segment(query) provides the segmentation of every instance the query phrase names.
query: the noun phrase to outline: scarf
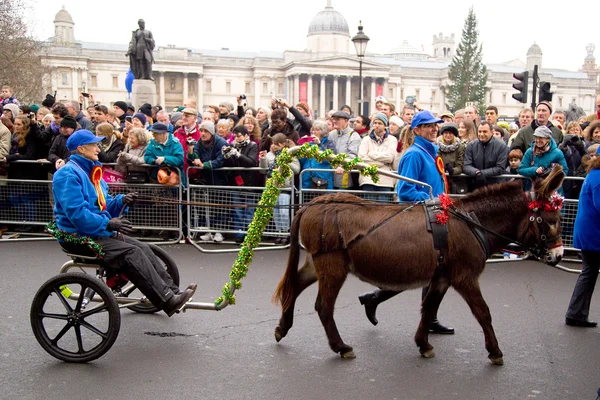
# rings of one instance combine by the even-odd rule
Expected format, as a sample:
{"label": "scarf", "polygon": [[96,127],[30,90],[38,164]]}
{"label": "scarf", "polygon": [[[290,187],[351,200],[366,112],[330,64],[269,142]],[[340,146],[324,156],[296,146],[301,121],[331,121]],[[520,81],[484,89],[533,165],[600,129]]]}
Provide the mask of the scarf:
{"label": "scarf", "polygon": [[197,130],[197,124],[194,124],[192,128],[189,129],[186,127],[185,126],[183,127],[186,134],[186,136],[188,136],[194,134]]}
{"label": "scarf", "polygon": [[279,150],[273,153],[275,157],[274,156],[273,162],[269,163],[268,168],[267,174],[267,178],[271,178],[272,176],[273,170],[278,167],[276,160],[281,153],[281,150]]}
{"label": "scarf", "polygon": [[109,141],[105,140],[101,142],[98,142],[98,144],[102,152],[105,152],[109,150],[115,141],[116,140],[116,136],[117,135],[113,134],[110,139]]}
{"label": "scarf", "polygon": [[534,156],[538,157],[545,153],[549,151],[550,147],[550,141],[543,147],[539,147],[535,145],[534,146],[533,150]]}
{"label": "scarf", "polygon": [[95,188],[98,198],[98,205],[101,211],[106,211],[106,201],[102,189],[101,185],[102,177],[102,168],[97,165],[92,168],[90,178]]}
{"label": "scarf", "polygon": [[456,151],[462,143],[458,140],[455,140],[452,144],[448,145],[441,141],[437,143],[439,147],[439,151],[440,151],[444,153],[452,153]]}
{"label": "scarf", "polygon": [[236,140],[234,140],[231,144],[231,146],[235,149],[240,151],[244,148],[250,143],[250,139],[248,138],[241,142],[239,142]]}

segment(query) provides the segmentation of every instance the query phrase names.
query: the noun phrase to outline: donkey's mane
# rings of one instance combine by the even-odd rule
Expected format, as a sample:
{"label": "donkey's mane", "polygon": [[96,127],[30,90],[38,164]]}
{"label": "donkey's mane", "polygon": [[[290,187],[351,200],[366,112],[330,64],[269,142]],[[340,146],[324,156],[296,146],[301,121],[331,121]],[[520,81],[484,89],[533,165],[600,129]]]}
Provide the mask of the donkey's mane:
{"label": "donkey's mane", "polygon": [[480,209],[492,209],[500,211],[509,207],[514,207],[519,200],[524,200],[525,198],[521,181],[509,181],[490,185],[480,188],[456,201],[455,204],[459,208],[471,209],[476,212]]}

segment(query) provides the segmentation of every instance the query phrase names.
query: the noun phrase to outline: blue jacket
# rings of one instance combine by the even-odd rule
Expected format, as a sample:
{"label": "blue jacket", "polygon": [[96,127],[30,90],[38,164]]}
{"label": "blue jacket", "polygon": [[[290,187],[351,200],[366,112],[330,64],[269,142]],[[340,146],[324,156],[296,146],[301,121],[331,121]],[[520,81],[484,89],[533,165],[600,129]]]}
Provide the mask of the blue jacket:
{"label": "blue jacket", "polygon": [[[328,180],[327,189],[333,189],[333,184],[334,172],[306,172],[302,174],[301,187],[307,189],[311,187],[312,177]],[[333,169],[328,161],[318,162],[315,158],[301,158],[299,160],[302,170],[311,168],[312,169]],[[323,137],[319,146],[319,151],[323,151],[330,149],[335,153],[337,153],[335,145],[328,137]],[[316,145],[315,143],[311,143],[311,145]]]}
{"label": "blue jacket", "polygon": [[[410,146],[402,157],[399,164],[398,171],[399,175],[426,183],[432,186],[432,193],[434,197],[444,193],[444,185],[443,180],[435,164],[435,159],[438,154],[438,147],[420,136],[415,136],[415,140],[414,144]],[[399,179],[396,189],[397,194],[400,202],[415,202],[429,199],[429,191],[427,187],[413,184]]]}
{"label": "blue jacket", "polygon": [[[184,167],[184,152],[180,143],[173,135],[169,134],[167,141],[163,144],[158,143],[155,139],[151,139],[144,154],[144,163],[152,165],[158,165],[156,162],[157,157],[164,157],[164,164],[178,168],[179,170],[181,182],[185,185],[185,174],[181,173]],[[154,168],[151,176],[156,179],[158,168]]]}
{"label": "blue jacket", "polygon": [[91,181],[90,176],[92,169],[95,165],[101,166],[100,162],[95,162],[74,153],[67,163],[54,174],[52,188],[54,199],[54,212],[58,228],[82,236],[88,236],[94,238],[111,236],[114,232],[107,230],[108,223],[111,218],[118,217],[123,206],[122,194],[113,197],[108,194],[108,186],[105,181],[101,179],[101,186],[106,202],[106,211],[100,211],[97,194],[94,186]]}
{"label": "blue jacket", "polygon": [[578,249],[589,251],[600,251],[600,169],[592,169],[588,174],[582,186],[579,199],[579,203],[574,228],[574,247]]}
{"label": "blue jacket", "polygon": [[194,159],[200,159],[203,165],[202,176],[208,185],[227,185],[228,180],[224,171],[213,171],[222,167],[223,167],[225,159],[222,153],[222,148],[228,145],[227,141],[218,135],[213,135],[214,139],[209,147],[204,146],[200,139],[194,146],[194,154],[187,154],[188,165],[193,166]]}
{"label": "blue jacket", "polygon": [[[553,138],[550,138],[550,147],[547,152],[538,157],[533,157],[533,149],[535,145],[535,140],[530,146],[525,153],[518,169],[519,174],[531,179],[538,177],[536,170],[539,167],[545,167],[552,168],[553,164],[560,164],[566,176],[568,173],[568,167],[563,153],[557,146]],[[526,181],[524,187],[527,192],[531,187],[531,181]],[[562,194],[563,192],[562,186],[558,191]],[[532,158],[533,160],[533,166],[532,163]]]}

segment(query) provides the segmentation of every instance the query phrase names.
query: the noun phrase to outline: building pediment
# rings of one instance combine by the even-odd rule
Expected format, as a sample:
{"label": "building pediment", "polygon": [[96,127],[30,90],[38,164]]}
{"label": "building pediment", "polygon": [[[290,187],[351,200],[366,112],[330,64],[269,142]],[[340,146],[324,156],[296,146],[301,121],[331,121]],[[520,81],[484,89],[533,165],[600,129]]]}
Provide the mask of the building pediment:
{"label": "building pediment", "polygon": [[[313,68],[317,69],[320,68],[337,68],[352,69],[357,68],[359,64],[359,59],[356,57],[335,56],[331,57],[326,57],[304,60],[296,60],[287,64],[284,68],[289,69],[293,69],[294,67]],[[363,70],[378,70],[387,71],[389,70],[389,66],[370,61],[363,60]]]}

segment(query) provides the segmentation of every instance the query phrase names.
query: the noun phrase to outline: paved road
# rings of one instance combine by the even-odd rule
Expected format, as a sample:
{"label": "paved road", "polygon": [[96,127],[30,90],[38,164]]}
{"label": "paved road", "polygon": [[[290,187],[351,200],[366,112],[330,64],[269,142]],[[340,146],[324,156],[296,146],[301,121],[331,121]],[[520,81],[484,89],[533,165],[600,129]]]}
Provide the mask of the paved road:
{"label": "paved road", "polygon": [[[413,339],[419,316],[419,291],[404,293],[381,306],[378,315],[380,322],[376,328],[367,321],[356,296],[371,287],[351,277],[345,285],[337,302],[336,319],[341,335],[355,349],[356,360],[344,360],[329,350],[323,329],[314,310],[316,285],[307,290],[298,301],[294,328],[280,344],[275,343],[273,332],[279,317],[279,309],[270,303],[270,298],[285,267],[287,252],[259,252],[237,296],[238,304],[221,311],[191,311],[169,319],[164,314],[142,315],[124,310],[120,334],[113,348],[100,359],[85,365],[68,364],[56,360],[43,351],[34,338],[29,325],[29,308],[34,293],[45,280],[55,274],[66,258],[54,242],[0,244],[0,399],[7,399],[236,399],[477,399],[593,399],[600,384],[600,330],[573,328],[564,325],[564,314],[576,277],[535,262],[488,265],[481,279],[482,290],[492,312],[495,329],[505,356],[505,366],[492,366],[488,361],[481,330],[462,299],[452,289],[448,293],[439,312],[441,321],[457,328],[457,335],[431,337],[437,356],[429,360],[420,357]],[[179,264],[183,283],[196,282],[200,285],[194,300],[211,301],[218,296],[234,258],[234,254],[214,255],[202,254],[189,245],[166,246]],[[149,336],[146,332],[174,332],[182,335],[171,337]],[[600,317],[600,295],[592,303],[592,315]]]}

